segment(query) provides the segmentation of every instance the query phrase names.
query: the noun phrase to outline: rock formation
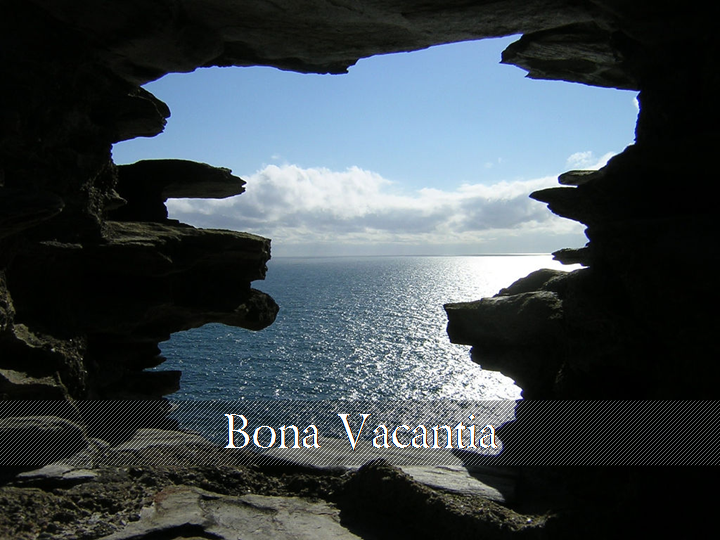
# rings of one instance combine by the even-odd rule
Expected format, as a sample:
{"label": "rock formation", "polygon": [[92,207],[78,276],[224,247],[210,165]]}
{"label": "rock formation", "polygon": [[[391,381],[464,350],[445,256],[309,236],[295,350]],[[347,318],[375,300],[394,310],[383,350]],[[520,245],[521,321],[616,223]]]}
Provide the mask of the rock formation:
{"label": "rock formation", "polygon": [[587,267],[563,277],[545,274],[530,277],[495,298],[448,307],[452,339],[473,345],[473,359],[515,377],[530,398],[711,398],[717,395],[718,359],[715,268],[718,257],[715,205],[706,189],[715,175],[712,157],[718,137],[718,40],[713,13],[692,3],[606,0],[501,0],[490,2],[407,0],[284,0],[241,2],[222,0],[161,0],[150,2],[119,0],[0,0],[0,10],[0,392],[1,398],[156,398],[175,390],[178,374],[143,371],[162,362],[157,345],[173,332],[216,321],[257,330],[273,322],[277,307],[270,297],[250,287],[264,276],[270,241],[249,234],[200,230],[168,220],[163,204],[168,197],[220,197],[242,192],[242,183],[226,170],[180,161],[157,161],[117,168],[110,157],[113,142],[161,133],[169,113],[167,106],[139,86],[171,72],[189,72],[199,67],[264,65],[303,72],[342,73],[360,57],[422,48],[437,44],[522,33],[522,39],[508,48],[503,60],[528,70],[529,76],[641,91],[636,142],[597,173],[569,172],[559,178],[563,186],[533,194],[555,213],[587,224],[588,245],[583,250],[562,250],[556,257],[566,262],[581,262]]}
{"label": "rock formation", "polygon": [[[92,3],[3,2],[3,134],[0,146],[0,298],[0,394],[7,398],[156,398],[177,390],[179,372],[145,372],[163,361],[157,345],[175,332],[215,321],[258,330],[273,322],[277,307],[270,297],[250,287],[252,281],[263,279],[270,254],[270,240],[247,234],[197,229],[168,220],[164,202],[170,197],[225,197],[242,193],[244,182],[225,169],[179,160],[156,160],[116,168],[109,153],[113,142],[162,132],[169,108],[140,87],[134,74],[112,67],[142,41],[153,51],[153,34],[167,23],[162,9],[148,11],[117,2],[98,12]],[[145,56],[141,47],[135,51],[136,61]],[[169,1],[163,8],[173,11],[179,8]]]}
{"label": "rock formation", "polygon": [[[600,171],[571,171],[558,177],[563,186],[532,193],[533,198],[546,203],[555,214],[584,223],[589,242],[582,250],[562,250],[554,255],[559,261],[588,266],[562,278],[523,280],[523,293],[555,302],[552,317],[560,323],[555,329],[556,345],[539,359],[537,349],[519,340],[506,347],[477,327],[470,330],[461,312],[472,313],[471,317],[492,318],[491,309],[526,303],[519,297],[505,294],[470,306],[448,305],[449,333],[460,342],[474,345],[473,356],[477,362],[503,369],[503,361],[486,352],[499,346],[510,365],[517,356],[527,360],[524,366],[508,365],[508,374],[520,380],[526,397],[563,398],[710,398],[716,396],[717,363],[707,360],[718,356],[718,344],[710,337],[719,322],[712,306],[718,298],[709,270],[719,261],[715,240],[717,225],[711,200],[681,186],[686,178],[708,178],[711,173],[704,157],[716,141],[718,109],[712,94],[719,82],[711,67],[718,40],[702,28],[701,13],[635,3],[623,9],[619,3],[596,2],[614,10],[618,27],[607,42],[577,40],[577,26],[566,27],[560,34],[548,31],[527,35],[507,49],[503,60],[528,68],[530,77],[575,80],[599,85],[638,89],[640,106],[635,143],[613,159]],[[617,62],[611,66],[594,57],[607,46],[613,46]],[[586,62],[575,62],[567,55],[584,49]],[[531,326],[543,323],[548,317],[538,314]],[[672,20],[672,32],[660,30]],[[537,368],[544,370],[544,377],[536,377]]]}

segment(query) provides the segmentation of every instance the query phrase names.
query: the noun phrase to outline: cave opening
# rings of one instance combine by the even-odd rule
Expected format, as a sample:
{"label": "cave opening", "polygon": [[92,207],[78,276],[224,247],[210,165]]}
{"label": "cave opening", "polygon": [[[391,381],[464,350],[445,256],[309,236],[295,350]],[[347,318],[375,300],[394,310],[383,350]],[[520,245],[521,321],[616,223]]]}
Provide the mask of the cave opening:
{"label": "cave opening", "polygon": [[502,51],[515,37],[437,46],[426,50],[363,59],[345,75],[306,75],[267,68],[205,69],[189,74],[171,74],[145,87],[170,105],[172,116],[164,133],[149,140],[134,139],[114,146],[115,163],[130,163],[143,159],[189,159],[231,169],[247,182],[245,194],[225,199],[168,199],[169,217],[197,227],[246,231],[273,239],[273,255],[266,280],[254,284],[277,300],[281,309],[275,324],[257,334],[215,323],[175,335],[161,348],[167,360],[155,370],[177,369],[183,372],[179,399],[257,399],[412,398],[517,399],[521,391],[508,378],[470,363],[467,347],[448,343],[443,304],[494,295],[501,288],[541,267],[563,267],[544,253],[585,244],[584,226],[552,215],[545,206],[527,197],[533,191],[557,185],[557,175],[571,169],[597,169],[630,144],[637,113],[636,93],[561,82],[527,80],[519,68],[497,64]]}
{"label": "cave opening", "polygon": [[[377,523],[386,537],[400,530],[433,536],[451,531],[598,538],[622,531],[644,531],[673,507],[677,531],[705,530],[704,498],[668,495],[667,485],[682,486],[678,493],[700,493],[715,465],[712,420],[718,362],[715,268],[718,261],[716,203],[700,191],[714,179],[711,160],[717,141],[717,32],[710,11],[671,3],[545,0],[530,2],[311,2],[230,2],[219,0],[142,2],[32,1],[4,3],[2,133],[0,148],[0,389],[4,402],[48,400],[62,406],[55,421],[38,420],[36,411],[21,414],[6,440],[21,440],[21,467],[57,462],[49,453],[38,463],[27,460],[35,450],[64,450],[55,427],[72,442],[68,466],[48,468],[55,478],[19,476],[12,462],[0,537],[141,534],[134,524],[158,535],[147,501],[212,500],[219,513],[192,530],[213,537],[225,510],[238,505],[225,497],[235,478],[239,496],[275,493],[281,476],[285,492],[335,502],[334,493],[350,495],[338,509],[357,523]],[[485,92],[502,75],[478,68],[470,53],[403,71],[394,83],[377,73],[371,83],[396,90],[396,99],[373,98],[370,86],[333,96],[320,90],[341,87],[367,66],[449,50],[460,45],[361,61],[346,77],[290,75],[265,85],[250,82],[254,73],[280,74],[260,67],[165,77],[146,87],[168,102],[175,113],[164,136],[115,146],[115,162],[174,157],[188,159],[181,168],[208,172],[216,197],[243,188],[223,166],[248,179],[247,192],[237,199],[206,202],[179,198],[199,195],[199,185],[159,186],[129,213],[145,219],[112,219],[123,203],[111,150],[114,142],[159,134],[168,108],[139,86],[168,73],[188,72],[202,66],[270,65],[313,72],[340,72],[360,57],[512,32],[524,34],[508,59],[539,77],[640,90],[636,140],[596,174],[576,173],[562,178],[568,186],[533,192],[555,213],[586,224],[590,246],[558,255],[565,260],[582,260],[588,266],[570,274],[532,276],[473,312],[474,302],[457,302],[436,334],[474,347],[473,359],[494,351],[524,391],[514,422],[499,435],[507,450],[539,449],[553,452],[553,461],[522,461],[516,481],[518,504],[493,509],[481,494],[470,507],[435,487],[418,501],[419,486],[409,478],[377,462],[350,477],[339,492],[321,478],[308,492],[308,475],[226,473],[223,467],[181,467],[172,481],[159,466],[115,468],[105,445],[144,429],[177,429],[167,418],[178,373],[152,371],[159,343],[184,327],[198,329],[172,337],[191,371],[216,357],[217,335],[202,337],[210,321],[257,329],[274,321],[276,305],[270,296],[250,288],[301,276],[290,265],[306,265],[316,284],[295,283],[290,292],[305,291],[317,304],[292,303],[274,291],[285,312],[304,309],[317,324],[310,332],[290,323],[321,358],[338,350],[317,350],[322,337],[355,331],[364,344],[398,321],[424,322],[425,297],[414,289],[398,297],[379,296],[361,306],[353,298],[408,275],[398,262],[428,263],[444,283],[459,282],[457,260],[467,265],[474,280],[488,269],[471,268],[503,250],[543,252],[584,243],[581,227],[554,219],[542,205],[530,210],[528,182],[586,166],[630,142],[636,110],[629,93],[584,88],[580,108],[558,113],[542,92],[582,86],[526,80],[532,99],[524,102],[509,85],[500,85],[502,97],[514,98],[511,115]],[[533,401],[611,403],[617,421],[603,414],[597,430],[577,411],[566,423],[556,414],[537,433],[552,434],[565,423],[572,443],[579,430],[592,435],[587,453],[556,439],[523,436],[522,421]],[[113,414],[111,438],[77,414],[80,401],[152,400],[151,415]],[[318,324],[348,306],[388,317],[367,327],[350,315],[342,331]],[[166,218],[165,194],[173,217],[203,226],[248,229],[275,240],[268,281],[263,284],[270,240],[233,231],[197,229]],[[620,108],[628,112],[618,144],[591,143],[584,137],[602,135]],[[182,96],[161,88],[179,81],[201,81],[186,103],[198,122],[183,122]],[[242,348],[255,336],[276,339],[278,359],[297,366],[276,326],[266,333],[241,333]],[[332,280],[311,267],[321,261],[368,276]],[[629,403],[683,404],[684,413],[655,410],[653,423]],[[424,341],[402,330],[390,344],[415,355]],[[462,85],[472,89],[476,103],[492,104],[484,113],[452,95]],[[351,380],[352,367],[324,364],[319,374]],[[434,124],[430,105],[438,103],[459,122]],[[216,106],[234,130],[227,132],[199,105]],[[651,437],[647,452],[624,453],[641,433]],[[433,294],[444,293],[427,274],[411,274]],[[113,495],[100,512],[82,494]],[[280,374],[269,370],[261,386],[276,390]],[[578,460],[555,462],[555,451],[572,449]],[[388,157],[385,164],[357,154],[372,149]],[[170,137],[175,128],[190,135],[186,147]],[[548,329],[545,350],[526,361]],[[297,144],[294,152],[279,143],[286,134]],[[500,337],[505,341],[483,349],[484,339]],[[416,122],[400,115],[414,109],[421,112]],[[168,536],[187,520],[169,521]],[[352,115],[370,123],[365,135]],[[617,110],[600,96],[618,96]],[[233,113],[257,114],[257,124]],[[188,359],[192,346],[209,350]],[[489,150],[505,142],[509,154]],[[328,299],[332,284],[343,293]],[[667,438],[667,425],[682,427]],[[463,292],[469,300],[486,292]],[[235,100],[220,100],[224,88]],[[563,107],[574,101],[560,93]]]}

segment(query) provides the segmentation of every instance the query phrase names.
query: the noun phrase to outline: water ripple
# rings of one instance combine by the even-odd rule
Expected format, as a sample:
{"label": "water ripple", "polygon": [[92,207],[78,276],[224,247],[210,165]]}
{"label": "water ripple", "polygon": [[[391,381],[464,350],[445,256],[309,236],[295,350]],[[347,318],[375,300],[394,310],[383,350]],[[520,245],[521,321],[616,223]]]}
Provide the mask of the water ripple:
{"label": "water ripple", "polygon": [[469,347],[449,343],[443,303],[473,300],[492,295],[515,280],[540,267],[560,267],[548,256],[486,256],[476,257],[295,258],[271,260],[267,280],[255,285],[273,296],[282,308],[274,325],[257,333],[215,324],[177,334],[161,348],[168,361],[159,368],[183,370],[179,399],[459,399],[463,400],[518,399],[519,390],[510,379],[498,373],[483,370],[469,360]]}

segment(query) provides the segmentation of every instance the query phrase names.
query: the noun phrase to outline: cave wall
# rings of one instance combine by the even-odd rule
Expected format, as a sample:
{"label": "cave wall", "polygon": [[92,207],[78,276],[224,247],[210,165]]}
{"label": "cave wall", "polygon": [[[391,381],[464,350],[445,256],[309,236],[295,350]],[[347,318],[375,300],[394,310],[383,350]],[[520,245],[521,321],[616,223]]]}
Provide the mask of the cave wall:
{"label": "cave wall", "polygon": [[[522,280],[492,298],[446,306],[449,318],[448,332],[455,342],[473,345],[472,359],[487,367],[501,370],[517,380],[527,398],[705,398],[716,397],[718,344],[713,336],[718,324],[713,270],[720,259],[716,238],[718,230],[715,205],[702,186],[715,175],[708,160],[718,138],[717,69],[718,36],[703,23],[703,10],[670,2],[660,4],[599,2],[616,16],[617,29],[608,42],[622,61],[617,66],[591,70],[590,61],[575,63],[566,56],[569,49],[591,61],[598,42],[579,39],[575,27],[527,35],[504,51],[504,60],[529,70],[529,77],[578,81],[572,70],[579,70],[589,83],[640,90],[636,141],[598,172],[569,171],[559,177],[560,186],[531,194],[558,215],[586,224],[587,245],[579,250],[560,250],[554,257],[566,263],[582,262],[587,268],[562,276],[542,272]],[[503,331],[490,336],[491,322],[497,323],[503,321]],[[606,80],[595,80],[603,72]]]}
{"label": "cave wall", "polygon": [[176,389],[179,374],[143,371],[162,362],[157,345],[173,332],[216,321],[257,330],[271,323],[278,309],[271,298],[250,286],[265,276],[270,240],[242,233],[198,230],[168,219],[163,203],[169,197],[224,197],[242,192],[242,182],[226,169],[171,159],[120,168],[110,158],[113,142],[160,134],[170,113],[167,106],[139,86],[170,72],[189,72],[199,67],[265,65],[303,72],[342,73],[360,57],[422,48],[436,44],[522,33],[524,37],[505,52],[503,60],[528,70],[529,76],[641,91],[636,142],[595,175],[572,173],[561,176],[562,187],[533,194],[557,214],[586,223],[589,242],[585,249],[558,253],[560,259],[588,266],[565,277],[546,275],[528,280],[492,299],[447,306],[451,340],[473,345],[473,360],[514,377],[529,397],[713,397],[718,348],[711,331],[717,327],[713,268],[718,259],[713,202],[705,187],[714,182],[711,158],[717,136],[717,40],[712,17],[694,3],[599,0],[499,0],[488,2],[409,0],[285,0],[242,2],[223,0],[1,0],[0,5],[0,125],[0,398],[69,397],[73,398],[158,397]]}

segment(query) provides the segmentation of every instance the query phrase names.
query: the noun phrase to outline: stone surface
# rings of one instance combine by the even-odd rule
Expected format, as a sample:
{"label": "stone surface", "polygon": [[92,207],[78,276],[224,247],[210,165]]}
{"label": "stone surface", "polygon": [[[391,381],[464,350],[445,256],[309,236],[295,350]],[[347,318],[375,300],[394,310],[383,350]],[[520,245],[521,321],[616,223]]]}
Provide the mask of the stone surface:
{"label": "stone surface", "polygon": [[355,539],[359,538],[340,525],[339,510],[323,502],[310,502],[299,498],[266,496],[249,494],[241,497],[228,497],[185,486],[167,488],[156,495],[152,506],[142,512],[140,520],[131,524],[122,531],[106,536],[106,540],[138,540],[162,537],[198,537],[222,540],[275,538],[281,540],[322,539]]}
{"label": "stone surface", "polygon": [[[198,66],[221,65],[271,65],[284,69],[306,72],[342,73],[359,58],[382,52],[397,52],[424,48],[433,44],[534,31],[592,19],[592,15],[571,0],[538,0],[532,3],[508,0],[491,5],[472,4],[459,0],[437,4],[420,0],[410,1],[389,0],[378,2],[313,0],[310,4],[291,0],[229,4],[223,0],[163,1],[150,6],[113,4],[101,7],[91,1],[57,2],[33,0],[33,8],[93,39],[102,62],[127,79],[142,83],[170,71],[177,72],[191,71]],[[319,39],[297,38],[300,36],[323,36]]]}
{"label": "stone surface", "polygon": [[562,185],[581,185],[593,180],[597,179],[602,176],[602,172],[594,170],[572,170],[574,171],[569,171],[562,174],[558,177],[558,182]]}
{"label": "stone surface", "polygon": [[380,459],[397,468],[420,484],[439,490],[466,495],[480,497],[500,503],[511,503],[514,497],[515,483],[515,476],[512,470],[495,467],[480,466],[472,464],[474,454],[455,450],[434,450],[430,452],[411,448],[398,449],[393,447],[378,449],[373,448],[367,441],[363,441],[353,450],[346,439],[333,439],[322,437],[319,442],[323,452],[316,455],[306,449],[299,450],[274,448],[262,452],[262,457],[274,459],[273,463],[307,467],[355,471],[367,463]]}
{"label": "stone surface", "polygon": [[14,399],[32,398],[38,396],[43,396],[48,399],[61,399],[65,398],[67,394],[61,383],[55,378],[50,376],[37,378],[31,376],[24,372],[6,369],[0,369],[0,396],[7,398],[11,396]]}
{"label": "stone surface", "polygon": [[554,279],[566,276],[564,271],[548,269],[541,269],[531,273],[527,276],[519,279],[508,287],[501,289],[496,296],[510,296],[530,292],[534,292],[543,288],[549,290],[553,288],[548,289],[549,282]]}
{"label": "stone surface", "polygon": [[349,520],[363,517],[368,523],[381,524],[387,537],[409,537],[434,538],[445,535],[456,537],[475,536],[482,538],[508,538],[517,535],[528,538],[540,537],[545,518],[520,516],[504,507],[486,499],[476,499],[460,495],[451,496],[446,498],[428,487],[412,480],[409,475],[379,459],[365,465],[347,480],[339,503]]}
{"label": "stone surface", "polygon": [[623,89],[637,89],[638,83],[623,67],[624,59],[613,41],[613,30],[595,22],[583,22],[533,33],[522,38],[508,47],[503,54],[503,63],[513,64],[526,69],[530,78],[543,79],[558,79],[599,86],[604,86]]}
{"label": "stone surface", "polygon": [[514,497],[515,479],[510,475],[504,475],[488,468],[483,475],[478,471],[471,471],[462,466],[443,465],[445,466],[431,467],[401,466],[400,469],[411,477],[415,481],[428,487],[465,495],[475,496],[500,503],[511,504]]}
{"label": "stone surface", "polygon": [[138,429],[132,439],[113,447],[113,452],[135,451],[158,446],[206,446],[213,445],[210,442],[198,435],[171,430],[149,429]]}
{"label": "stone surface", "polygon": [[97,473],[89,469],[78,468],[65,462],[55,462],[38,469],[21,473],[17,475],[15,481],[24,484],[56,487],[62,485],[70,485],[94,480],[98,477]]}
{"label": "stone surface", "polygon": [[583,248],[576,249],[570,248],[564,248],[552,253],[554,259],[562,263],[567,265],[580,264],[587,267],[592,256],[591,251],[587,246]]}
{"label": "stone surface", "polygon": [[[481,534],[483,538],[537,537],[548,517],[536,514],[521,514],[479,496],[431,489],[416,482],[412,477],[383,462],[373,462],[353,472],[282,466],[258,468],[249,464],[211,467],[190,464],[164,465],[150,463],[149,449],[144,449],[145,461],[134,465],[113,466],[99,460],[91,478],[73,482],[61,477],[72,473],[65,467],[55,465],[0,484],[0,538],[27,540],[46,537],[53,538],[278,538],[359,537],[368,539],[409,537],[430,539],[442,534],[455,537],[466,537]],[[89,472],[75,469],[79,477]]]}
{"label": "stone surface", "polygon": [[556,294],[548,291],[536,291],[484,299],[473,302],[447,304],[445,308],[449,318],[448,333],[454,343],[470,345],[474,343],[485,341],[502,344],[509,344],[521,342],[531,342],[556,341],[560,338],[559,333],[561,328],[558,322],[562,317],[562,305]]}

